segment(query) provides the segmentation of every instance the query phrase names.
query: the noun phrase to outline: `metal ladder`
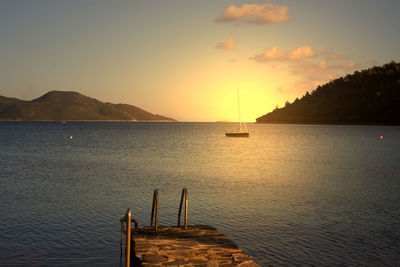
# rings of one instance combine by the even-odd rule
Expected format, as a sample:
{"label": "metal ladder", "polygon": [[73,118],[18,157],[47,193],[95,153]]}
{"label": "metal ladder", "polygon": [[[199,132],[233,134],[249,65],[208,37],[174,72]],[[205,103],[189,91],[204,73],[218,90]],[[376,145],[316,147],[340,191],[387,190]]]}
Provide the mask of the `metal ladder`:
{"label": "metal ladder", "polygon": [[[125,234],[126,238],[125,251],[125,266],[130,267],[131,259],[131,241],[132,235],[131,222],[134,222],[134,230],[138,229],[138,223],[132,217],[132,209],[128,208],[125,215],[120,219],[121,227],[121,232]],[[179,207],[178,218],[178,222],[177,226],[180,227],[181,216],[183,203],[183,200],[185,200],[184,223],[184,229],[187,230],[188,208],[188,193],[186,187],[182,189],[181,199]],[[156,231],[158,230],[158,189],[154,189],[153,198],[150,226]],[[121,254],[122,252],[122,246],[121,248]],[[122,253],[121,256],[122,259]]]}

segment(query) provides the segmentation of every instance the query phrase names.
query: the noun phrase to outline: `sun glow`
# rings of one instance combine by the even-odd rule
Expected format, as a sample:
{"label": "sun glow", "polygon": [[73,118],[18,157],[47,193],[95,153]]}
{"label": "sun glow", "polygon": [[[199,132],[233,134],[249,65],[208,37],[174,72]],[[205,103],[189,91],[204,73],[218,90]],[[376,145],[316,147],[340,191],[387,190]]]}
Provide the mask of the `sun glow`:
{"label": "sun glow", "polygon": [[[204,58],[196,63],[192,68],[184,68],[184,66],[173,66],[177,72],[169,75],[165,80],[165,84],[175,86],[164,89],[172,93],[166,96],[166,102],[171,103],[170,114],[183,114],[184,116],[178,119],[186,121],[239,121],[238,112],[237,91],[239,88],[240,96],[240,103],[241,121],[254,122],[259,117],[273,110],[277,104],[281,105],[287,100],[287,96],[284,96],[276,90],[281,86],[281,81],[288,79],[284,73],[268,72],[268,68],[260,68],[256,63],[249,60],[244,60],[234,63],[230,62],[228,57],[221,59],[217,57],[211,59]],[[186,117],[187,113],[191,115]]]}

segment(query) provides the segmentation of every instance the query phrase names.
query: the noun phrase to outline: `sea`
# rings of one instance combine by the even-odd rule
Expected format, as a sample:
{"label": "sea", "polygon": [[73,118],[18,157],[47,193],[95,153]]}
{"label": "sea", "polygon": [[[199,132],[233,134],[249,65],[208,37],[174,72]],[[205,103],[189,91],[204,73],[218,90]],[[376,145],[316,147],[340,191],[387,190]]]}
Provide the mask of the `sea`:
{"label": "sea", "polygon": [[159,225],[176,225],[182,188],[187,187],[189,197],[188,214],[188,225],[203,224],[212,225],[232,240],[262,266],[282,266],[305,265],[323,266],[342,265],[373,266],[400,266],[400,126],[320,125],[248,124],[250,138],[225,138],[225,132],[237,128],[237,123],[200,123],[178,122],[174,123],[106,122],[2,122],[0,124],[0,266],[120,266],[120,217],[131,207],[134,219],[142,226],[150,225],[153,190],[159,189]]}

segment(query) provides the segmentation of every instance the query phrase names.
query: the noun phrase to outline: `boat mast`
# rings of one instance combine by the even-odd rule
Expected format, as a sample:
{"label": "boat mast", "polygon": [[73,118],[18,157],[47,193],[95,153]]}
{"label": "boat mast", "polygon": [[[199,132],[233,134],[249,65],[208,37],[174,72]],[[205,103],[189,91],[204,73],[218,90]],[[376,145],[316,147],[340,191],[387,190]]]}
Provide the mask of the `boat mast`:
{"label": "boat mast", "polygon": [[240,132],[242,132],[242,123],[240,113],[240,106],[239,91],[239,87],[237,90],[238,106],[238,115],[240,128]]}
{"label": "boat mast", "polygon": [[248,132],[248,130],[245,122],[244,121],[242,122],[240,114],[240,104],[239,93],[239,89],[237,89],[238,103],[238,113],[240,128],[240,132],[243,132],[243,128],[242,123],[244,126],[245,132]]}

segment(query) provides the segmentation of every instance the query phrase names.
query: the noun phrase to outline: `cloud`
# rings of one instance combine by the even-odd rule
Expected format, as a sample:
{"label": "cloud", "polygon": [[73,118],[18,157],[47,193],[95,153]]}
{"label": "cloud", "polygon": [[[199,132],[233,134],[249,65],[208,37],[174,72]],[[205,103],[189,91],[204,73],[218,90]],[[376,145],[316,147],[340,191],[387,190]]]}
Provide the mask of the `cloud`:
{"label": "cloud", "polygon": [[339,67],[329,64],[326,60],[314,61],[308,61],[304,61],[294,62],[288,66],[291,74],[301,76],[308,81],[324,80],[327,81],[337,76],[338,74],[336,70]]}
{"label": "cloud", "polygon": [[319,60],[321,61],[313,61],[307,60],[292,62],[289,66],[289,70],[290,74],[294,75],[300,79],[294,83],[290,84],[286,84],[284,88],[278,88],[277,91],[288,93],[292,93],[310,91],[314,90],[318,86],[326,83],[334,79],[344,75],[349,72],[353,71],[361,65],[351,61],[338,64],[334,64],[330,63],[324,59]]}
{"label": "cloud", "polygon": [[338,66],[338,68],[344,69],[347,70],[347,69],[350,70],[354,70],[354,69],[359,67],[361,65],[354,62],[355,61],[351,61],[346,63],[345,63]]}
{"label": "cloud", "polygon": [[282,93],[302,93],[315,89],[318,85],[322,85],[330,80],[340,77],[360,67],[360,64],[350,60],[350,56],[344,56],[329,49],[319,53],[309,46],[301,46],[294,49],[285,51],[279,50],[277,46],[273,46],[272,48],[268,48],[264,53],[257,54],[249,59],[265,64],[271,68],[275,68],[279,65],[284,68],[284,71],[288,72],[292,77],[291,81],[285,83],[276,90]]}
{"label": "cloud", "polygon": [[351,57],[343,55],[342,55],[335,52],[331,49],[330,49],[323,51],[320,55],[324,57],[326,61],[327,60],[329,61],[342,60],[347,60]]}
{"label": "cloud", "polygon": [[257,24],[269,24],[282,22],[290,20],[289,9],[287,6],[281,6],[270,4],[246,4],[239,6],[231,5],[224,10],[221,16],[215,20],[216,22],[227,23],[232,22],[240,24],[240,23]]}
{"label": "cloud", "polygon": [[255,55],[252,59],[259,62],[263,62],[275,60],[297,60],[304,59],[312,57],[314,57],[316,54],[313,48],[309,46],[302,46],[292,50],[284,51],[279,51],[277,46],[273,46],[272,48],[268,49],[262,54]]}
{"label": "cloud", "polygon": [[291,93],[301,94],[305,92],[306,91],[311,91],[321,84],[323,84],[323,81],[319,81],[317,80],[313,81],[303,80],[299,79],[301,80],[297,80],[290,82],[286,83],[276,89],[279,92],[286,94],[293,94]]}
{"label": "cloud", "polygon": [[235,39],[233,38],[231,38],[223,42],[218,43],[216,46],[216,48],[221,49],[227,51],[233,50],[235,47]]}

